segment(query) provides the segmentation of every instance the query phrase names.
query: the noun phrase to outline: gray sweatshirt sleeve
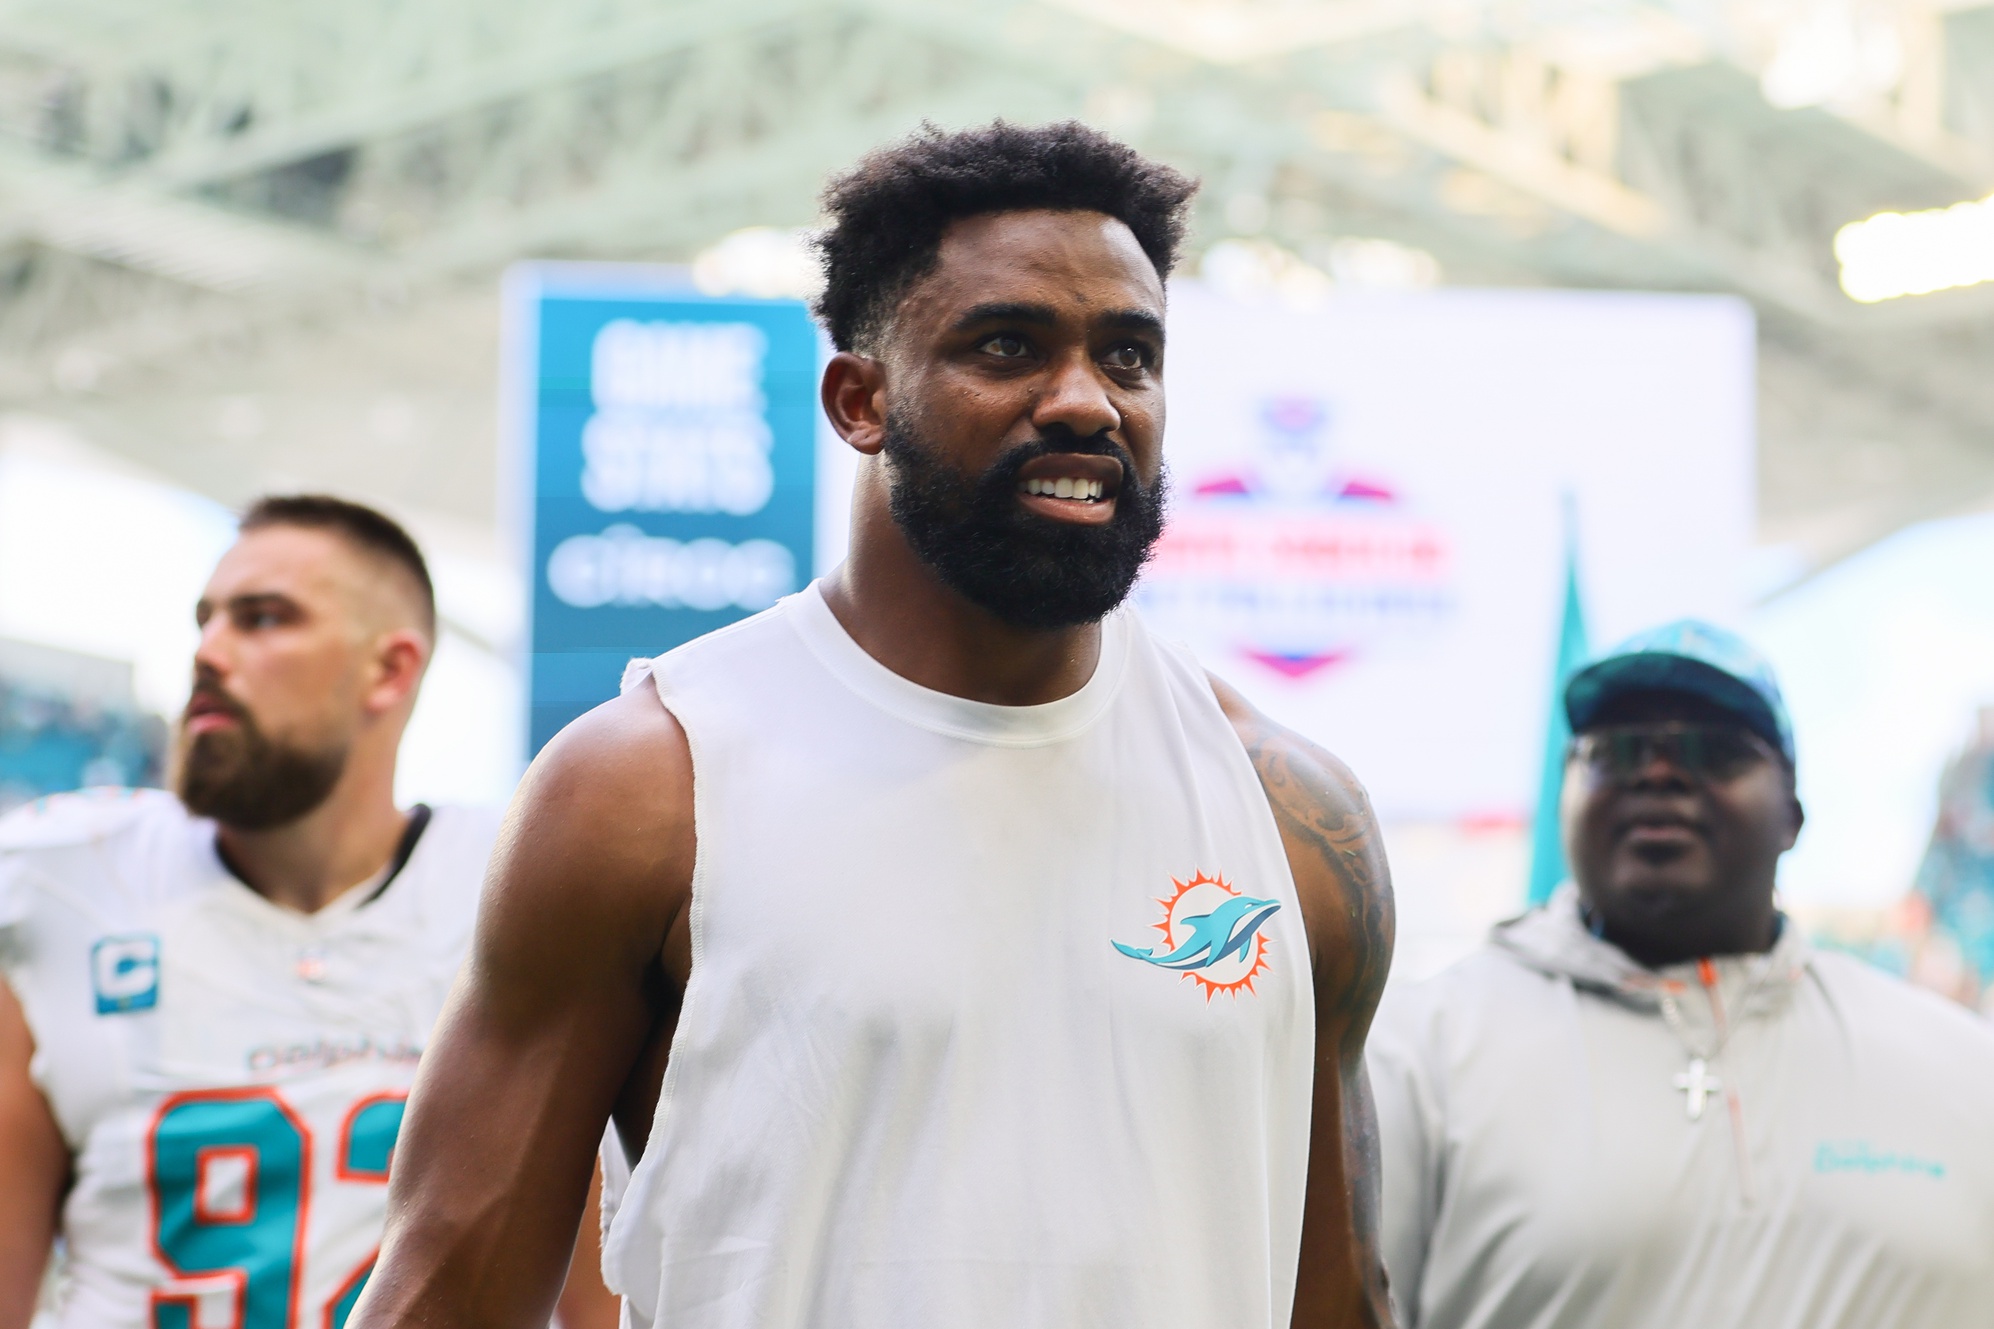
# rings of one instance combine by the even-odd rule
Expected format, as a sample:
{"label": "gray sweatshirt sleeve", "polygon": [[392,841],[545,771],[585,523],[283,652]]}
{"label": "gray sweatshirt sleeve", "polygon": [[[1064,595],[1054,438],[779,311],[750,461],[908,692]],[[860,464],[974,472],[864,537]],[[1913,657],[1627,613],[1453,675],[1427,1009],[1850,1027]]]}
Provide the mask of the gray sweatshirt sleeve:
{"label": "gray sweatshirt sleeve", "polygon": [[1400,1329],[1418,1329],[1422,1322],[1421,1283],[1442,1189],[1440,1143],[1445,1137],[1440,1098],[1431,1070],[1431,1050],[1427,1045],[1429,1015],[1416,993],[1388,992],[1370,1034],[1366,1052],[1379,1121],[1381,1163],[1383,1251]]}

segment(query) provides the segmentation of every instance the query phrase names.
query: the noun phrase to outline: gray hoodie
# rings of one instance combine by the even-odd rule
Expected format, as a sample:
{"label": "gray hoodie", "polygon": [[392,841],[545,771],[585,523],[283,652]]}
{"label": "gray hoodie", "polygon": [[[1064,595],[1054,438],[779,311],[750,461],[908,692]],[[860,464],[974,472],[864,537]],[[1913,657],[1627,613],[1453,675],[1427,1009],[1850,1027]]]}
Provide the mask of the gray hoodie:
{"label": "gray hoodie", "polygon": [[[1843,955],[1815,952],[1791,926],[1769,953],[1651,972],[1585,930],[1569,885],[1547,906],[1497,928],[1486,947],[1434,978],[1388,992],[1369,1043],[1383,1154],[1385,1256],[1404,1329],[1961,1329],[1994,1325],[1994,1026]],[[1699,1081],[1706,1097],[1699,1116],[1689,1115]]]}

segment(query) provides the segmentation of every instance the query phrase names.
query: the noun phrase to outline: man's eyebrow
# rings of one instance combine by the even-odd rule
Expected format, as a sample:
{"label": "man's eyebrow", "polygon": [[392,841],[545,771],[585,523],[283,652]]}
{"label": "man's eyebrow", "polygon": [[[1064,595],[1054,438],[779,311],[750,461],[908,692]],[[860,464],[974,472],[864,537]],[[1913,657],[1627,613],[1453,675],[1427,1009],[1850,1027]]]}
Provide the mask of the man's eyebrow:
{"label": "man's eyebrow", "polygon": [[1039,326],[1055,326],[1058,321],[1056,312],[1049,306],[1024,302],[988,302],[971,306],[953,324],[953,331],[965,331],[979,324],[994,322],[1008,322],[1029,324]]}
{"label": "man's eyebrow", "polygon": [[280,591],[252,591],[229,596],[225,602],[232,611],[264,607],[299,608],[299,602],[293,597]]}
{"label": "man's eyebrow", "polygon": [[[987,302],[970,307],[955,321],[954,330],[960,332],[991,322],[1007,322],[1052,327],[1058,323],[1058,314],[1049,306],[1025,302]],[[1113,330],[1141,332],[1162,341],[1164,334],[1164,321],[1149,311],[1137,307],[1106,311],[1096,322]]]}
{"label": "man's eyebrow", "polygon": [[1147,310],[1136,308],[1109,311],[1101,317],[1100,322],[1109,328],[1147,333],[1161,342],[1165,331],[1163,320]]}

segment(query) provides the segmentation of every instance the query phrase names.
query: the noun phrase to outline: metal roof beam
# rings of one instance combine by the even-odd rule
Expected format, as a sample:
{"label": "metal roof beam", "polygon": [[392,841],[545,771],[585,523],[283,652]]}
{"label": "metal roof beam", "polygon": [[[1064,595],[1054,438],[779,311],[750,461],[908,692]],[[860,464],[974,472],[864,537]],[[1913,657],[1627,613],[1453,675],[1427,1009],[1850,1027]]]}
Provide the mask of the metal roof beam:
{"label": "metal roof beam", "polygon": [[725,4],[636,5],[618,21],[569,39],[502,51],[490,59],[441,72],[418,68],[399,86],[357,88],[346,98],[321,109],[231,138],[197,140],[152,160],[139,174],[165,187],[182,188],[246,173],[403,132],[562,83],[570,83],[655,61],[752,30],[765,29],[824,11],[809,0],[730,0]]}
{"label": "metal roof beam", "polygon": [[0,243],[32,241],[214,291],[243,293],[358,275],[366,265],[364,255],[302,229],[231,212],[127,182],[106,182],[90,169],[55,163],[0,145],[0,198],[5,200],[6,219]]}

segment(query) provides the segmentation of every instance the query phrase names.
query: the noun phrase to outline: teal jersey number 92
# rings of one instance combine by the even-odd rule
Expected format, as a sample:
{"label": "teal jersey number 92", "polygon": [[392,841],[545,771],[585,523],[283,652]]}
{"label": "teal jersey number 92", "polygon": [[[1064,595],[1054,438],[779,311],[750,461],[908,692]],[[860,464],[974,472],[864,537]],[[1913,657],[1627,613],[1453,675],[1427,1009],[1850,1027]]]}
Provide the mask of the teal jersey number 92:
{"label": "teal jersey number 92", "polygon": [[[223,1286],[233,1295],[233,1329],[342,1329],[373,1267],[371,1256],[351,1273],[320,1313],[301,1319],[300,1301],[307,1241],[314,1141],[311,1130],[274,1089],[256,1087],[186,1092],[167,1098],[155,1116],[147,1147],[156,1254],[174,1277],[152,1295],[154,1329],[199,1329],[198,1302]],[[338,1131],[335,1180],[343,1183],[383,1185],[403,1114],[401,1095],[379,1095],[361,1099],[348,1111]]]}

